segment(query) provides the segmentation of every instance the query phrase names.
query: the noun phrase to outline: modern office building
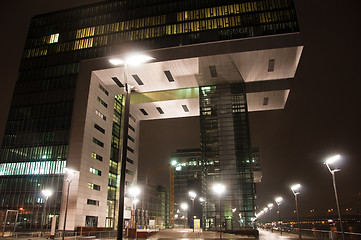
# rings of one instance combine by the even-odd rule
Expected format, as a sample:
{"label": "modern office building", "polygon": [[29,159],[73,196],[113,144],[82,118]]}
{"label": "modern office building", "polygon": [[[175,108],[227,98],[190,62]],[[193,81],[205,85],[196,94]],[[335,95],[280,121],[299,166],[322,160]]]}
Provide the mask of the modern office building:
{"label": "modern office building", "polygon": [[[180,149],[171,155],[171,161],[176,161],[170,171],[172,172],[171,176],[171,190],[170,194],[174,196],[174,212],[177,216],[174,220],[175,225],[184,225],[184,220],[182,216],[187,217],[187,226],[191,226],[193,218],[199,219],[201,228],[205,230],[213,229],[217,228],[216,224],[215,203],[217,202],[214,198],[214,194],[210,191],[208,186],[214,183],[214,176],[217,175],[218,168],[225,168],[224,163],[217,164],[215,161],[204,161],[204,152],[199,149]],[[245,194],[251,195],[253,200],[256,196],[256,189],[255,184],[260,182],[262,177],[260,154],[258,148],[251,148],[243,151],[248,151],[243,161],[247,164],[247,171],[252,172],[250,182],[244,190]],[[231,218],[226,215],[224,221],[226,230],[233,230]],[[249,209],[245,208],[238,210],[245,217]],[[192,191],[197,195],[193,202],[188,194]],[[223,180],[222,183],[228,187],[232,186],[232,182]],[[186,203],[189,207],[186,211],[181,208],[181,203]],[[236,198],[237,192],[234,188],[227,191],[234,191],[231,196]],[[252,208],[255,208],[254,201],[252,201]],[[228,174],[229,179],[232,176]],[[227,167],[232,167],[232,165]],[[242,196],[237,197],[242,198]]]}
{"label": "modern office building", "polygon": [[[202,207],[199,201],[199,196],[205,198],[204,194],[207,189],[201,189],[205,187],[205,180],[206,168],[204,165],[205,161],[203,161],[201,149],[178,149],[177,151],[171,154],[171,161],[176,161],[177,163],[173,165],[170,171],[172,171],[170,183],[171,187],[170,195],[173,195],[170,199],[174,199],[174,201],[169,203],[174,205],[173,215],[177,214],[173,224],[180,226],[184,225],[185,217],[187,217],[187,225],[190,226],[192,221],[190,216],[196,216],[196,219],[202,219]],[[197,194],[197,198],[194,202],[194,207],[195,211],[193,213],[192,204],[189,195],[190,190]],[[186,203],[189,207],[186,211],[181,208],[181,203]]]}
{"label": "modern office building", "polygon": [[142,193],[139,198],[139,202],[137,206],[136,216],[138,224],[141,228],[145,228],[160,229],[165,228],[169,226],[169,190],[165,186],[159,185],[155,185],[151,184],[148,177],[142,177],[138,179],[138,185],[142,189]]}
{"label": "modern office building", "polygon": [[[0,210],[20,210],[19,222],[28,228],[40,228],[41,224],[48,226],[50,217],[54,215],[59,216],[58,228],[62,229],[65,212],[68,186],[70,186],[66,230],[72,230],[78,226],[117,227],[121,154],[120,147],[124,141],[128,142],[126,165],[126,187],[136,182],[138,165],[139,135],[139,122],[150,119],[200,116],[202,161],[214,163],[213,173],[208,177],[228,184],[221,208],[222,222],[226,219],[233,230],[250,226],[255,212],[252,163],[248,162],[250,145],[248,119],[248,112],[283,109],[290,91],[289,81],[294,77],[303,48],[300,37],[294,6],[292,0],[207,0],[203,1],[187,0],[111,0],[94,4],[35,16],[32,20],[25,45],[0,152]],[[150,56],[155,60],[137,67],[112,66],[109,62],[112,57],[127,58],[134,50]],[[127,83],[132,86],[128,139],[122,139],[124,88]],[[126,194],[124,221],[130,220],[131,199]],[[40,190],[51,188],[54,192],[46,204]],[[214,196],[208,201],[213,202],[213,217],[218,211]],[[65,175],[65,167],[77,170],[74,174]],[[206,189],[211,191],[209,182]]]}

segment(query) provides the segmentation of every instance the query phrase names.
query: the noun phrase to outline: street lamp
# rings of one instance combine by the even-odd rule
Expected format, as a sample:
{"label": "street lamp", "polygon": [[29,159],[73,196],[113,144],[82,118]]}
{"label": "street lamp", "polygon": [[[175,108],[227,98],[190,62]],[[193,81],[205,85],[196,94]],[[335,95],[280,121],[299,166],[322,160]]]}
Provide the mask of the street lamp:
{"label": "street lamp", "polygon": [[282,204],[283,200],[283,198],[281,197],[277,197],[275,200],[276,203],[278,208],[278,213],[277,211],[278,215],[278,220],[280,227],[280,233],[282,236],[282,224],[280,216],[280,205]]}
{"label": "street lamp", "polygon": [[201,214],[201,224],[203,231],[205,228],[204,229],[205,218],[203,216],[203,206],[204,208],[203,203],[205,203],[206,199],[205,201],[205,198],[201,197],[199,199],[201,206],[202,211]]}
{"label": "street lamp", "polygon": [[129,196],[130,195],[133,199],[134,208],[133,211],[133,216],[132,227],[134,227],[136,232],[136,223],[135,218],[136,204],[138,201],[139,200],[135,198],[140,195],[141,191],[141,189],[137,186],[133,186],[128,189]]}
{"label": "street lamp", "polygon": [[192,215],[191,213],[192,218],[191,223],[193,227],[192,226],[193,230],[194,233],[194,201],[197,195],[194,191],[191,191],[188,193],[192,201]]}
{"label": "street lamp", "polygon": [[43,234],[43,227],[45,220],[44,222],[44,218],[46,221],[46,209],[47,203],[49,196],[51,196],[53,192],[51,192],[53,191],[49,189],[45,189],[41,191],[41,194],[45,197],[45,201],[44,206],[42,219],[41,228],[41,234]]}
{"label": "street lamp", "polygon": [[298,202],[298,197],[296,197],[300,194],[300,190],[301,186],[300,184],[296,184],[292,186],[291,185],[291,189],[295,197],[296,209],[297,218],[298,224],[298,229],[299,239],[302,240],[301,234],[300,223],[299,217]]}
{"label": "street lamp", "polygon": [[[186,203],[181,203],[180,208],[181,206],[181,208],[184,212],[185,213],[188,208],[188,204]],[[186,219],[185,217],[185,229],[186,227],[187,217]]]}
{"label": "street lamp", "polygon": [[335,173],[341,170],[339,169],[330,169],[332,168],[328,165],[331,165],[341,159],[341,156],[339,155],[335,155],[335,156],[328,158],[324,163],[327,167],[332,176],[333,184],[334,191],[335,197],[338,213],[340,225],[340,227],[342,234],[342,239],[345,240],[344,232],[342,222],[340,209],[338,197],[336,186]]}
{"label": "street lamp", "polygon": [[[124,69],[124,80],[125,100],[124,109],[123,116],[124,114],[123,123],[123,134],[122,138],[123,140],[122,147],[122,151],[118,153],[118,160],[122,155],[121,162],[120,184],[119,191],[119,207],[117,236],[117,240],[122,240],[123,237],[122,234],[124,226],[124,199],[125,195],[124,193],[125,183],[127,152],[127,147],[128,147],[127,143],[129,123],[130,98],[132,86],[128,85],[127,76],[127,71],[128,65],[134,66],[139,65],[155,58],[140,54],[133,54],[128,56],[124,59],[114,58],[109,60],[110,63],[116,66],[123,65]],[[119,128],[119,134],[121,131]]]}
{"label": "street lamp", "polygon": [[221,224],[222,226],[221,221],[221,195],[225,190],[225,186],[222,184],[218,184],[220,183],[213,185],[213,191],[218,194],[219,200],[219,227],[220,235],[220,239],[222,239],[221,230]]}
{"label": "street lamp", "polygon": [[273,234],[273,221],[271,209],[272,211],[274,204],[273,203],[269,203],[267,206],[268,207],[270,211],[271,223],[271,231]]}
{"label": "street lamp", "polygon": [[63,230],[62,239],[63,240],[64,240],[66,227],[66,220],[67,216],[68,202],[69,194],[70,184],[72,181],[74,176],[77,171],[74,170],[69,168],[64,168],[65,174],[67,174],[67,178],[66,180],[68,184],[67,185],[67,189],[66,206],[64,216]]}
{"label": "street lamp", "polygon": [[134,209],[134,213],[133,217],[135,228],[135,237],[137,240],[137,223],[136,210],[136,206],[139,201],[139,200],[135,198],[133,199]]}

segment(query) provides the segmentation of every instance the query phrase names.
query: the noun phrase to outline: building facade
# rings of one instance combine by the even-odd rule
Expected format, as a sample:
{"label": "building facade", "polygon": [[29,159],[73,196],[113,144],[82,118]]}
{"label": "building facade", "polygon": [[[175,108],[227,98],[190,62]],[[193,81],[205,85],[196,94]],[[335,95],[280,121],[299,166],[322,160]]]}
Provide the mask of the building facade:
{"label": "building facade", "polygon": [[150,182],[148,177],[142,177],[138,180],[138,184],[141,188],[142,192],[139,203],[137,208],[137,212],[136,217],[140,227],[145,228],[160,229],[169,227],[169,190],[165,186],[159,185],[152,185]]}
{"label": "building facade", "polygon": [[[230,173],[226,180],[234,183],[239,203],[230,195],[224,205],[224,213],[235,204],[246,213],[242,217],[246,227],[254,214],[254,202],[251,167],[244,161],[249,144],[248,111],[257,111],[283,109],[289,93],[289,81],[294,77],[303,48],[300,39],[294,6],[292,0],[234,0],[230,1],[156,0],[112,0],[104,2],[35,16],[31,22],[22,57],[0,153],[0,208],[3,212],[9,209],[21,209],[19,223],[27,228],[38,228],[42,225],[49,226],[50,216],[59,216],[58,228],[62,229],[68,185],[70,180],[69,202],[66,229],[71,230],[78,226],[116,227],[119,203],[120,145],[127,140],[126,187],[137,181],[139,122],[144,120],[175,117],[200,116],[202,132],[202,153],[205,161],[213,161],[220,168],[215,168],[214,180],[221,180]],[[108,61],[111,56],[126,57],[128,53],[135,50],[153,56],[155,60],[140,67],[114,67]],[[134,89],[131,100],[131,112],[128,138],[121,140],[123,98],[125,75]],[[126,194],[124,220],[130,220],[131,199]],[[40,190],[51,188],[55,192],[46,205]],[[65,167],[77,170],[72,176],[65,176]],[[239,227],[235,219],[231,225],[235,230]],[[223,125],[231,135],[221,132]],[[229,154],[221,149],[232,149]],[[213,123],[221,123],[219,128]]]}

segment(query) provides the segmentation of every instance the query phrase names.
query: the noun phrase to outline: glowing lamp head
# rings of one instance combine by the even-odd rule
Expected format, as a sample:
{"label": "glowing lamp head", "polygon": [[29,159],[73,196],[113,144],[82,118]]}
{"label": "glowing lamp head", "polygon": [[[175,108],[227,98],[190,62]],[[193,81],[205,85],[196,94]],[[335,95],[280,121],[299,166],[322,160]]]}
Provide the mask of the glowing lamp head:
{"label": "glowing lamp head", "polygon": [[130,187],[128,191],[128,192],[131,196],[135,198],[136,197],[140,194],[141,190],[139,187],[135,186],[131,187]]}
{"label": "glowing lamp head", "polygon": [[195,199],[197,195],[194,191],[191,191],[188,193],[191,198],[191,199]]}
{"label": "glowing lamp head", "polygon": [[125,65],[125,64],[127,65],[136,66],[154,59],[155,58],[142,54],[128,54],[125,59],[115,58],[110,59],[109,62],[114,65],[116,66]]}
{"label": "glowing lamp head", "polygon": [[117,58],[112,58],[114,59],[110,59],[109,62],[114,65],[117,66],[125,64],[123,63],[125,62],[121,59]]}
{"label": "glowing lamp head", "polygon": [[275,200],[278,205],[279,205],[283,202],[283,198],[281,197],[277,197]]}
{"label": "glowing lamp head", "polygon": [[206,200],[204,198],[200,197],[199,200],[200,202],[204,202]]}
{"label": "glowing lamp head", "polygon": [[45,189],[41,191],[42,195],[46,197],[47,198],[52,195],[53,191],[49,189]]}
{"label": "glowing lamp head", "polygon": [[181,210],[187,210],[188,209],[188,205],[185,203],[183,203],[179,206],[183,209]]}
{"label": "glowing lamp head", "polygon": [[269,209],[272,209],[274,205],[275,204],[271,203],[267,205]]}
{"label": "glowing lamp head", "polygon": [[221,195],[225,190],[225,186],[222,184],[218,184],[220,183],[213,185],[213,191],[219,195]]}
{"label": "glowing lamp head", "polygon": [[292,192],[296,195],[296,194],[300,194],[301,185],[300,184],[296,184],[292,186],[291,187]]}
{"label": "glowing lamp head", "polygon": [[341,156],[340,155],[336,155],[332,157],[331,157],[327,159],[326,158],[325,164],[328,164],[326,165],[331,164],[332,164],[336,162],[341,159]]}
{"label": "glowing lamp head", "polygon": [[177,165],[177,161],[176,160],[172,160],[171,163],[172,167],[173,166]]}
{"label": "glowing lamp head", "polygon": [[128,55],[125,60],[128,65],[136,66],[149,61],[154,59],[155,58],[146,55],[140,54],[130,54],[132,55]]}

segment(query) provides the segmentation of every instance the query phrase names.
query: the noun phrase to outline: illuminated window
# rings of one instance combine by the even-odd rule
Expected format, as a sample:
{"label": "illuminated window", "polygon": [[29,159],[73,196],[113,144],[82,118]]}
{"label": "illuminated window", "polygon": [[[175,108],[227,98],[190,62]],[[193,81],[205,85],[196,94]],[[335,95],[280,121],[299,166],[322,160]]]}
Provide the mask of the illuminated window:
{"label": "illuminated window", "polygon": [[49,44],[53,43],[57,43],[59,38],[59,33],[54,34],[50,35],[49,40],[48,38],[48,42]]}
{"label": "illuminated window", "polygon": [[89,170],[90,172],[96,175],[102,176],[101,175],[101,171],[97,169],[90,167]]}
{"label": "illuminated window", "polygon": [[93,152],[91,153],[91,157],[100,161],[104,160],[103,159],[103,157]]}
{"label": "illuminated window", "polygon": [[94,190],[100,191],[100,186],[96,184],[90,183],[89,181],[88,186],[88,188]]}
{"label": "illuminated window", "polygon": [[77,30],[76,38],[82,38],[92,36],[94,36],[95,28],[96,27],[88,27],[90,28],[85,28]]}
{"label": "illuminated window", "polygon": [[104,120],[106,120],[106,116],[103,115],[100,111],[96,110],[96,114],[101,118]]}

